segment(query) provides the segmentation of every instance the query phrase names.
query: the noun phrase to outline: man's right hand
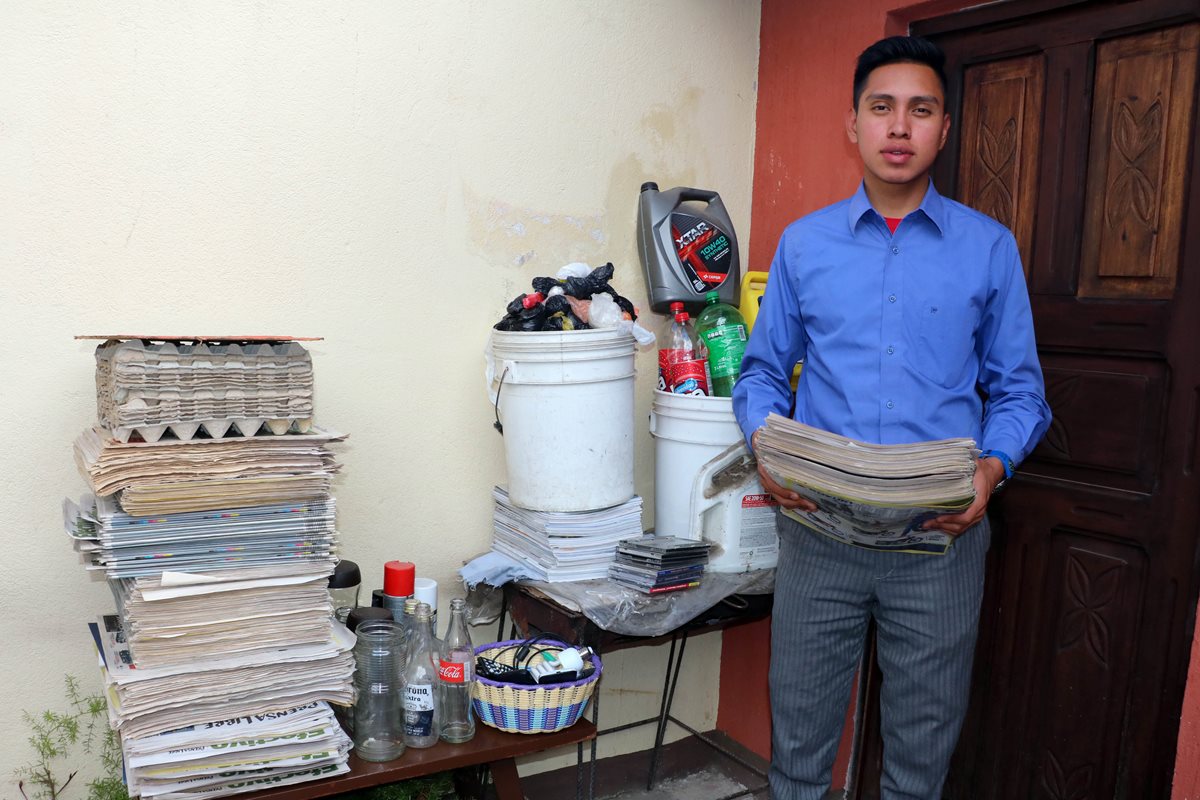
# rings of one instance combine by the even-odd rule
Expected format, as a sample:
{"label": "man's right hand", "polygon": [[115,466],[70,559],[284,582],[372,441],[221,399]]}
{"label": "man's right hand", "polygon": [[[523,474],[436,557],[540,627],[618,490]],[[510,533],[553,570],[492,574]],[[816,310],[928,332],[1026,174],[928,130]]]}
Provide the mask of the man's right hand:
{"label": "man's right hand", "polygon": [[[808,512],[813,512],[817,510],[817,506],[809,500],[803,498],[793,491],[782,486],[774,481],[760,462],[757,468],[763,488],[768,493],[784,508],[791,509],[797,509]],[[752,439],[752,447],[757,455],[757,446],[758,431],[754,432]]]}

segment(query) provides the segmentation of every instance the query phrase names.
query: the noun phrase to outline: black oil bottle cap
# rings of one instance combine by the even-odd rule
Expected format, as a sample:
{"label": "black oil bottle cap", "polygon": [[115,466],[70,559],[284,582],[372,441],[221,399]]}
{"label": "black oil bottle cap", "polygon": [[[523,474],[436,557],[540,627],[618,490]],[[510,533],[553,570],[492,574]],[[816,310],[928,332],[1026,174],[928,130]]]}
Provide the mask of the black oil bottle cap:
{"label": "black oil bottle cap", "polygon": [[644,192],[650,190],[658,191],[659,187],[656,182],[644,182],[640,188],[640,192]]}
{"label": "black oil bottle cap", "polygon": [[346,560],[341,560],[337,564],[333,573],[329,579],[329,588],[345,588],[355,586],[361,584],[361,574],[358,565],[354,562]]}
{"label": "black oil bottle cap", "polygon": [[394,620],[393,613],[386,609],[368,606],[364,607],[360,606],[353,609],[349,612],[346,623],[349,630],[354,631],[363,622],[374,619],[385,620]]}

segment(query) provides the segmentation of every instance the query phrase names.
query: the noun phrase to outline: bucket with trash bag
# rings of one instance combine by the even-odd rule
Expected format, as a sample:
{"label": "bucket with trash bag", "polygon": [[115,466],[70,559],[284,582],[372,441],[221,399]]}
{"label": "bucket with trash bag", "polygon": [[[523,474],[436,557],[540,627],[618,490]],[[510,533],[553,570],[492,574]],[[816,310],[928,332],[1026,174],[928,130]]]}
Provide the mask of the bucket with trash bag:
{"label": "bucket with trash bag", "polygon": [[533,291],[510,302],[506,316],[493,329],[485,350],[486,376],[497,425],[504,439],[510,501],[521,507],[536,511],[567,512],[595,510],[624,503],[634,497],[634,406],[635,350],[639,340],[653,345],[653,335],[636,325],[632,305],[609,287],[613,266],[609,264],[588,272],[585,265],[567,265],[557,278],[534,278]]}

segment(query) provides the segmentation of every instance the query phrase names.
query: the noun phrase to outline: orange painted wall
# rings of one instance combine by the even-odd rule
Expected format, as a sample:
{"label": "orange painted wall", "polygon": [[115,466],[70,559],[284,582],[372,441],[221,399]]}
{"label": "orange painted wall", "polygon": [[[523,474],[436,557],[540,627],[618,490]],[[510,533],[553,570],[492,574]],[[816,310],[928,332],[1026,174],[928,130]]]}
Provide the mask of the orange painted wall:
{"label": "orange painted wall", "polygon": [[1172,800],[1200,800],[1200,624],[1198,624],[1193,639],[1189,672],[1183,707],[1176,760],[1175,774],[1172,796]]}
{"label": "orange painted wall", "polygon": [[[853,62],[860,51],[881,36],[906,32],[908,22],[952,12],[976,3],[962,0],[930,0],[896,9],[897,0],[805,0],[762,0],[759,87],[751,226],[751,245],[746,264],[747,269],[768,270],[781,231],[797,217],[847,196],[855,189],[861,175],[857,154],[845,138],[841,120],[850,103]],[[767,682],[769,627],[766,622],[728,630],[724,633],[717,727],[766,758],[770,749],[769,700]],[[1200,626],[1193,647],[1179,739],[1173,800],[1200,800]],[[836,786],[842,782],[848,758],[849,719],[834,774]]]}

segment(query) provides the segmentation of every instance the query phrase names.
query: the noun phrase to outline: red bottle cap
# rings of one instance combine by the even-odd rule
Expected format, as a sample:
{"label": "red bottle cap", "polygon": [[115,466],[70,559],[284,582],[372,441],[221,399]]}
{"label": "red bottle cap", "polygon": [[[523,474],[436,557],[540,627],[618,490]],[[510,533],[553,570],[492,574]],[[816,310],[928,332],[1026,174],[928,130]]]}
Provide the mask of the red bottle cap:
{"label": "red bottle cap", "polygon": [[385,564],[384,594],[395,597],[407,597],[413,595],[414,591],[415,571],[415,566],[412,562],[390,561]]}
{"label": "red bottle cap", "polygon": [[675,301],[670,304],[670,308],[671,312],[676,313],[684,309],[684,303],[681,301]]}

